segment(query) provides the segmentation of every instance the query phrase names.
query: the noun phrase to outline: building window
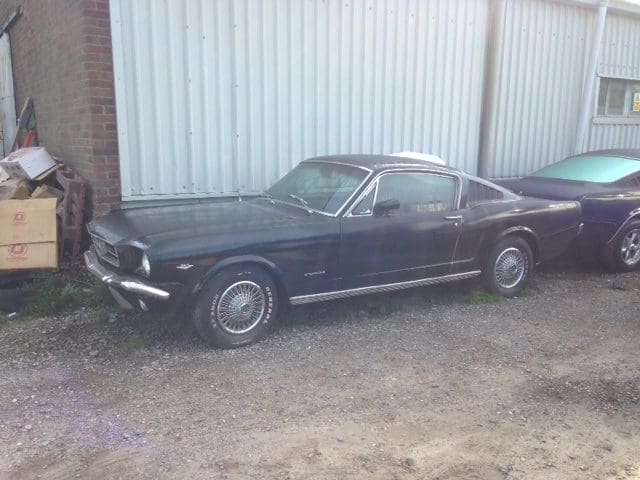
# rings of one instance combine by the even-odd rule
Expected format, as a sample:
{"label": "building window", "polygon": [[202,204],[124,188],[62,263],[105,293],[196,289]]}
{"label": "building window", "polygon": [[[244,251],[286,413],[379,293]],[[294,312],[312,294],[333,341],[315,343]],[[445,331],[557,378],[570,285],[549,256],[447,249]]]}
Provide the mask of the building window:
{"label": "building window", "polygon": [[598,101],[598,116],[629,117],[640,117],[640,81],[605,77],[601,77]]}

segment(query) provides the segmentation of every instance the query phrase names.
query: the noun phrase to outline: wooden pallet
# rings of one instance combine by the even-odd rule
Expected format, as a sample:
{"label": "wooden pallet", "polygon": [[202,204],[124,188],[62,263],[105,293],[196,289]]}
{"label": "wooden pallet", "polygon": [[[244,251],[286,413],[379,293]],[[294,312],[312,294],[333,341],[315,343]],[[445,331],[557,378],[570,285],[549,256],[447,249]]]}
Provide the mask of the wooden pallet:
{"label": "wooden pallet", "polygon": [[70,254],[71,258],[75,258],[79,256],[81,252],[81,245],[83,233],[83,223],[86,194],[86,181],[65,165],[56,171],[56,180],[64,190],[65,194],[58,208],[58,214],[60,221],[60,232],[59,251],[60,259],[64,258],[65,251]]}

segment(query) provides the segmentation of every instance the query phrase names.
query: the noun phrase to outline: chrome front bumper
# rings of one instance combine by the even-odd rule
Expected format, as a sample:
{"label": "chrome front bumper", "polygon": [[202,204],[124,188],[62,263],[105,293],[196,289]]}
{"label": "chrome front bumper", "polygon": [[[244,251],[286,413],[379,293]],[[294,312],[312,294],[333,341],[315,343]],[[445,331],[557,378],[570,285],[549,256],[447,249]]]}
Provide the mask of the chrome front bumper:
{"label": "chrome front bumper", "polygon": [[145,296],[161,300],[168,300],[170,297],[170,293],[166,291],[148,284],[137,278],[132,276],[128,276],[120,275],[110,271],[99,263],[95,250],[92,247],[84,253],[85,262],[87,267],[90,272],[108,286],[121,289],[128,292]]}

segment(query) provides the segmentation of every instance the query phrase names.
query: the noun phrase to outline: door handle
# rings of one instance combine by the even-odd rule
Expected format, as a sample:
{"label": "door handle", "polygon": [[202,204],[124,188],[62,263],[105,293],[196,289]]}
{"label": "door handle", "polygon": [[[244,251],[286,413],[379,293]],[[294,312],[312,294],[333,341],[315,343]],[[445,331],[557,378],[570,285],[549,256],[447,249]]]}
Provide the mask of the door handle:
{"label": "door handle", "polygon": [[446,220],[450,220],[458,222],[462,220],[462,216],[460,215],[454,215],[452,216],[445,216],[444,219]]}

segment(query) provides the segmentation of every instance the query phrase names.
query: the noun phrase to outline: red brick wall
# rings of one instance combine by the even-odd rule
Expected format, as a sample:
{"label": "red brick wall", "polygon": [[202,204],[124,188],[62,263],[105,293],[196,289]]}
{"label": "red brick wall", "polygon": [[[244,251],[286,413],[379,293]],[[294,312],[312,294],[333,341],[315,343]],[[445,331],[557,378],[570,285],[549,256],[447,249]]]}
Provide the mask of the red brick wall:
{"label": "red brick wall", "polygon": [[18,114],[26,96],[34,99],[40,144],[46,147],[50,153],[72,166],[90,185],[90,208],[96,216],[120,205],[119,167],[108,0],[1,0],[0,5],[0,23],[18,5],[23,6],[23,15],[10,29],[16,107]]}

